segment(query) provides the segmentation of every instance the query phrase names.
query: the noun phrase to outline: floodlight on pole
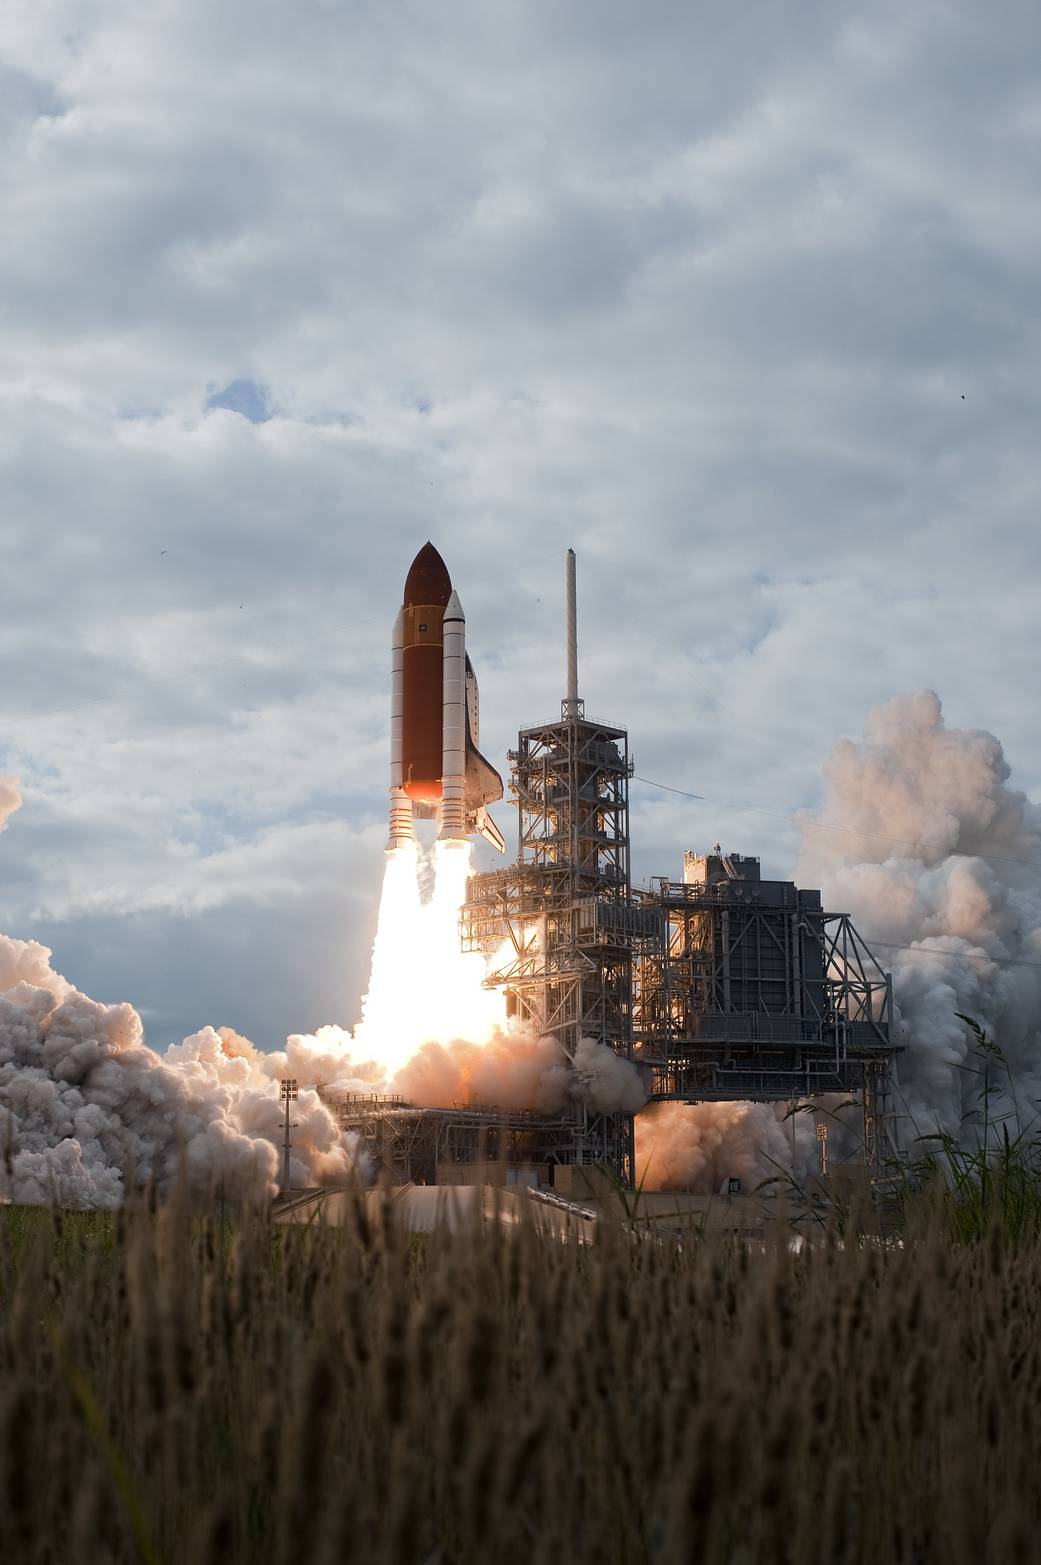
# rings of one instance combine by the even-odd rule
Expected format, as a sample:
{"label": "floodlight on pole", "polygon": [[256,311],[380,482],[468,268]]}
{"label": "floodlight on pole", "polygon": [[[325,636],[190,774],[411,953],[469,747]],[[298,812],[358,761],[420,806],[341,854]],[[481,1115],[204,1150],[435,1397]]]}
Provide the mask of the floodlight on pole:
{"label": "floodlight on pole", "polygon": [[826,1176],[828,1171],[827,1145],[828,1141],[828,1125],[821,1121],[816,1128],[816,1138],[819,1144],[820,1166],[820,1176]]}
{"label": "floodlight on pole", "polygon": [[298,1080],[294,1078],[285,1078],[280,1081],[279,1098],[285,1104],[281,1194],[286,1195],[289,1189],[290,1147],[291,1149],[290,1132],[295,1123],[290,1121],[290,1104],[298,1098]]}

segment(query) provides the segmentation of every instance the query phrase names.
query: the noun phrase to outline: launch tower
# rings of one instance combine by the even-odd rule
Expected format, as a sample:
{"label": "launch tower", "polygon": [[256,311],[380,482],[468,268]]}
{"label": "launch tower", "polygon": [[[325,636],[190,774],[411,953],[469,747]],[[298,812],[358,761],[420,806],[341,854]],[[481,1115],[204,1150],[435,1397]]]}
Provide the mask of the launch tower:
{"label": "launch tower", "polygon": [[[510,752],[512,792],[519,812],[517,862],[507,869],[471,877],[462,916],[463,949],[483,952],[492,962],[488,982],[505,988],[508,1012],[557,1037],[572,1059],[583,1037],[605,1044],[628,1059],[633,1051],[633,960],[641,939],[655,936],[659,916],[633,907],[630,876],[629,781],[632,771],[626,729],[588,719],[578,693],[575,556],[569,549],[566,564],[567,642],[567,688],[559,719],[520,730],[516,750]],[[581,1093],[575,1099],[574,1163],[605,1163],[624,1184],[632,1179],[632,1119],[630,1115],[596,1113],[581,1102]]]}

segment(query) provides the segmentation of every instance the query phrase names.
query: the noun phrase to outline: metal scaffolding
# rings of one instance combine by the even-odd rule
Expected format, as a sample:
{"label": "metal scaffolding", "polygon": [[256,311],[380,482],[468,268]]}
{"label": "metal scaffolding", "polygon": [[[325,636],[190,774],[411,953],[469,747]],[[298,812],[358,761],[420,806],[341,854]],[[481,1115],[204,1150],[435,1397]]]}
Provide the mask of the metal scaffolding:
{"label": "metal scaffolding", "polygon": [[[557,1038],[572,1057],[581,1038],[594,1038],[628,1057],[632,1052],[632,979],[634,939],[648,922],[632,904],[629,871],[628,783],[632,772],[626,730],[586,719],[581,700],[564,700],[560,720],[523,729],[511,754],[511,787],[518,811],[518,859],[509,869],[471,877],[460,923],[464,950],[483,952],[490,963],[489,982],[505,989],[508,1013]],[[602,1161],[626,1184],[632,1180],[632,1117],[598,1114],[575,1102],[573,1162]]]}
{"label": "metal scaffolding", "polygon": [[[593,1038],[629,1058],[633,1049],[632,985],[634,940],[646,921],[632,905],[630,875],[629,782],[632,772],[626,729],[588,719],[578,689],[574,553],[568,551],[566,579],[567,635],[567,689],[559,719],[521,729],[511,761],[511,789],[518,811],[518,861],[506,870],[471,877],[460,921],[463,949],[483,952],[490,963],[489,983],[505,988],[508,1013],[557,1038],[572,1058],[581,1038]],[[604,1161],[624,1184],[632,1183],[632,1119],[630,1115],[594,1113],[576,1099],[572,1117],[574,1162]]]}
{"label": "metal scaffolding", "polygon": [[446,1171],[468,1165],[499,1165],[508,1171],[523,1167],[549,1172],[556,1164],[573,1162],[574,1126],[571,1117],[502,1110],[490,1105],[472,1105],[441,1108],[421,1107],[403,1098],[321,1088],[320,1096],[336,1117],[341,1129],[356,1133],[363,1141],[376,1172],[393,1183],[435,1184],[444,1181]]}
{"label": "metal scaffolding", "polygon": [[720,853],[686,856],[684,883],[657,880],[650,891],[636,893],[638,905],[657,926],[657,941],[646,944],[636,964],[634,996],[636,1057],[652,1070],[655,1100],[704,1101],[792,1101],[832,1094],[855,1095],[863,1110],[865,1155],[876,1170],[895,1143],[889,1097],[894,1046],[891,1037],[892,1000],[890,978],[858,935],[848,915],[823,911],[819,892],[798,889],[792,882],[761,881],[758,859]]}

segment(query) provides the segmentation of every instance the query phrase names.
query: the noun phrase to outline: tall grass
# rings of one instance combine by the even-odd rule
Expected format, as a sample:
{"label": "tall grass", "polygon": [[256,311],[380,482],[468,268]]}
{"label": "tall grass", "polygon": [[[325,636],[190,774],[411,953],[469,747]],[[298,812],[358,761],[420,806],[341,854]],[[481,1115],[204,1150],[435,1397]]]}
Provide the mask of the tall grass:
{"label": "tall grass", "polygon": [[822,1242],[793,1255],[781,1236],[761,1248],[638,1240],[611,1226],[593,1248],[541,1238],[530,1227],[411,1238],[359,1206],[343,1230],[273,1228],[258,1216],[221,1223],[176,1208],[91,1217],[0,1212],[0,1561],[151,1562],[435,1565],[559,1565],[565,1562],[922,1565],[1035,1559],[1041,1519],[1035,1460],[1041,1437],[1041,1247],[1026,1238],[1011,1246],[996,1225],[981,1244],[958,1247],[927,1229],[902,1246]]}
{"label": "tall grass", "polygon": [[901,1175],[905,1209],[916,1205],[919,1191],[931,1186],[948,1232],[956,1243],[980,1239],[995,1222],[1010,1239],[1041,1236],[1041,1129],[1037,1113],[1021,1103],[1014,1078],[1001,1049],[973,1017],[957,1013],[973,1034],[976,1042],[964,1069],[976,1078],[975,1104],[966,1114],[959,1135],[941,1130],[917,1136],[916,1154]]}

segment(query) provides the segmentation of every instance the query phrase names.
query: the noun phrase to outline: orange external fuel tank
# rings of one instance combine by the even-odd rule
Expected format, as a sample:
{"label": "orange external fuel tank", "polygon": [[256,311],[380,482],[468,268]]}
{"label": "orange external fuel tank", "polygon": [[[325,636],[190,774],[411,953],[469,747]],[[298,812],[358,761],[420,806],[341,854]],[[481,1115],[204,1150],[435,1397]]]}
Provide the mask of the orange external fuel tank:
{"label": "orange external fuel tank", "polygon": [[402,695],[402,787],[409,798],[417,804],[436,805],[442,797],[443,741],[442,715],[443,695],[443,619],[452,590],[450,575],[437,549],[429,541],[418,553],[408,573],[404,591]]}

